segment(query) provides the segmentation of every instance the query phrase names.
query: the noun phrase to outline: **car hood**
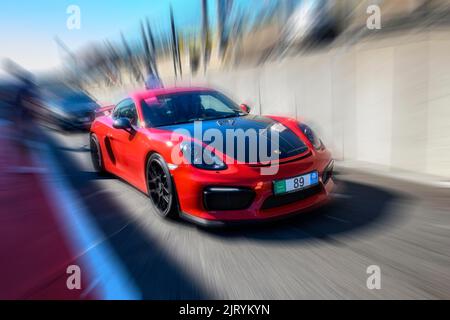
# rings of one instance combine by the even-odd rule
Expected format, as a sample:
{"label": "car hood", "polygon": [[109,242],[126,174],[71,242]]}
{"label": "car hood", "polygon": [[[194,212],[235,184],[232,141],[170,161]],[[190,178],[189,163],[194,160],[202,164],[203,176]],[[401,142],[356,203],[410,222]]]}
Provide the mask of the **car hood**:
{"label": "car hood", "polygon": [[[265,161],[269,159],[282,159],[292,157],[303,153],[308,150],[307,146],[295,133],[285,126],[278,122],[268,117],[252,115],[246,115],[244,116],[212,120],[200,121],[193,123],[180,124],[158,127],[158,129],[166,130],[176,132],[184,135],[188,134],[195,139],[200,140],[203,136],[203,143],[208,144],[217,150],[241,162],[249,163]],[[222,139],[215,140],[219,133]],[[274,135],[278,134],[278,139]],[[263,151],[267,151],[265,155]]]}

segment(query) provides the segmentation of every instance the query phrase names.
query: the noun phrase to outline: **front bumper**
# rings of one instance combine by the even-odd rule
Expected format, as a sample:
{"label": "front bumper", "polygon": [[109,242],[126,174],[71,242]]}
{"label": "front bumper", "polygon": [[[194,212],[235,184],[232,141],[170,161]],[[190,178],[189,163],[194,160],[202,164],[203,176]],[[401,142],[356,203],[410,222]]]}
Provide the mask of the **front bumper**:
{"label": "front bumper", "polygon": [[[261,175],[259,169],[245,165],[232,165],[223,171],[208,171],[200,170],[187,166],[179,168],[173,173],[174,181],[178,194],[181,217],[198,224],[209,226],[247,222],[263,221],[280,218],[312,209],[327,203],[334,186],[333,179],[325,174],[330,168],[331,156],[327,150],[305,159],[280,165],[278,171],[275,175]],[[218,210],[219,206],[212,207],[205,202],[205,195],[212,189],[230,188],[238,190],[246,190],[253,193],[251,204],[240,207],[235,203],[225,210]],[[290,178],[314,171],[318,170],[320,178],[317,186],[290,194],[275,196],[273,192],[273,181]],[[230,198],[230,203],[234,200]]]}

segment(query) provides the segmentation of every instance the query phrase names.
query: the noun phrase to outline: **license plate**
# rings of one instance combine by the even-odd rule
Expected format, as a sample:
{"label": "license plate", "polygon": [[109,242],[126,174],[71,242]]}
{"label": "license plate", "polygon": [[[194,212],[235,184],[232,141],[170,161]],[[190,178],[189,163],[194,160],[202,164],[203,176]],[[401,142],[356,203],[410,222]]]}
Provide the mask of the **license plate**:
{"label": "license plate", "polygon": [[274,183],[274,194],[277,195],[301,190],[319,184],[318,173],[319,172],[315,171],[314,172],[288,179],[276,181]]}

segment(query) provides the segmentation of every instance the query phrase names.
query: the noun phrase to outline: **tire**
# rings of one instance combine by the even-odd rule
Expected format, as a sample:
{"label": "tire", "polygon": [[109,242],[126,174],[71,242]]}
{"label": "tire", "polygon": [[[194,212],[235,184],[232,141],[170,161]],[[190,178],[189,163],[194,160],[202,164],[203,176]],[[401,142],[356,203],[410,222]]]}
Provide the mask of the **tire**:
{"label": "tire", "polygon": [[160,216],[164,218],[174,218],[178,216],[178,206],[175,186],[172,179],[168,166],[162,157],[158,154],[152,154],[147,161],[146,170],[146,176],[148,195],[155,209]]}
{"label": "tire", "polygon": [[97,138],[95,134],[91,134],[90,137],[90,148],[91,158],[94,169],[97,173],[103,174],[106,172],[105,171],[101,149]]}

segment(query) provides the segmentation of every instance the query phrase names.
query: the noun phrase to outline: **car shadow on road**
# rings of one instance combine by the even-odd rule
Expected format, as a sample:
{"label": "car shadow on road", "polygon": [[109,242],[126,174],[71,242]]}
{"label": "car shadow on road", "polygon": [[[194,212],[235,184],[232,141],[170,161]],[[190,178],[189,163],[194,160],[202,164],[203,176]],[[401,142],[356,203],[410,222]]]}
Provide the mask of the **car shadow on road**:
{"label": "car shadow on road", "polygon": [[314,238],[329,241],[334,241],[333,235],[374,230],[383,226],[393,227],[399,223],[403,218],[400,213],[391,210],[391,204],[398,201],[407,199],[405,195],[382,188],[355,182],[338,180],[340,194],[324,207],[295,215],[286,219],[249,225],[242,225],[218,229],[200,229],[207,235],[220,238],[224,240],[231,240],[241,237],[264,241],[300,241]]}
{"label": "car shadow on road", "polygon": [[77,173],[80,179],[90,180],[94,181],[99,180],[116,180],[118,179],[114,176],[110,174],[106,173],[102,174],[98,174],[97,172],[91,171],[78,171]]}
{"label": "car shadow on road", "polygon": [[[145,299],[205,299],[214,298],[215,294],[211,292],[189,274],[185,266],[179,264],[161,244],[162,240],[140,225],[137,218],[134,218],[110,190],[99,187],[98,180],[106,178],[91,172],[83,171],[72,158],[71,154],[52,141],[53,146],[52,150],[63,167],[64,172],[73,188],[77,192],[99,229],[106,235],[108,243],[122,263]],[[299,214],[292,218],[253,225],[245,225],[231,228],[211,229],[197,228],[182,220],[169,222],[178,227],[176,232],[200,232],[206,237],[218,238],[222,241],[234,241],[241,238],[261,242],[301,242],[313,239],[337,243],[335,235],[350,235],[365,231],[374,231],[384,226],[395,227],[400,223],[402,216],[397,210],[392,210],[393,204],[405,199],[405,196],[387,189],[358,182],[337,180],[341,196],[326,207],[309,212]],[[139,191],[128,185],[138,193]]]}

